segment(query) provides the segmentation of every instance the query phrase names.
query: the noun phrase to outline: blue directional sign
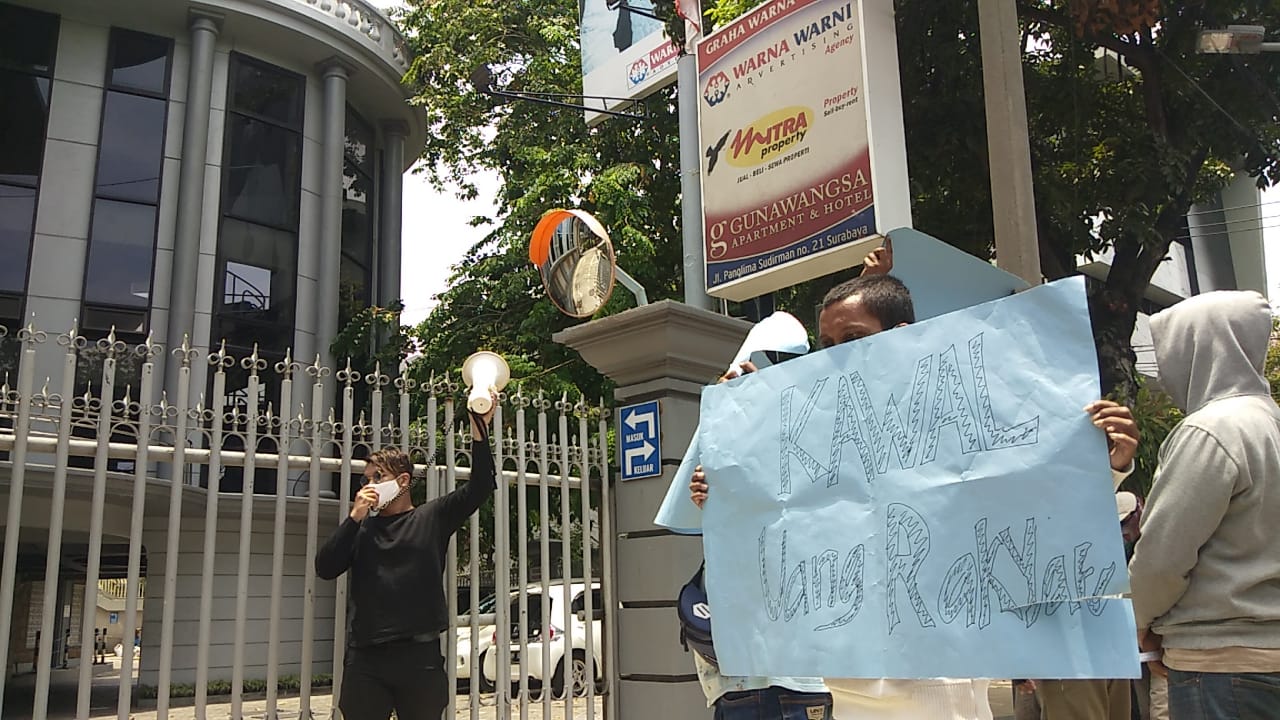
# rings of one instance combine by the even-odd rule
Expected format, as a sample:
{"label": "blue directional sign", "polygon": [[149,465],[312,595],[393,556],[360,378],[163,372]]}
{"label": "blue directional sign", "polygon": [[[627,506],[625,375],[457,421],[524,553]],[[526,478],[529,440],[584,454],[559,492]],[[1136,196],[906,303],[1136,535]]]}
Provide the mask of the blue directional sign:
{"label": "blue directional sign", "polygon": [[622,481],[658,476],[662,474],[661,461],[659,419],[659,402],[654,400],[621,408],[619,412],[619,449]]}

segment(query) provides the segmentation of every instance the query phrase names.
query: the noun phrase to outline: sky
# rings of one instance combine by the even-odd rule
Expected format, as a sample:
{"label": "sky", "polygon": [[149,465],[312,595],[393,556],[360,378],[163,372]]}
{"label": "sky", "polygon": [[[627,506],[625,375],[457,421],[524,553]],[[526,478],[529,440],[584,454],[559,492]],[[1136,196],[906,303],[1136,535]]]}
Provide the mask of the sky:
{"label": "sky", "polygon": [[435,303],[435,296],[447,288],[452,266],[462,259],[470,247],[484,238],[491,229],[471,227],[469,223],[474,216],[494,217],[495,212],[494,199],[499,183],[496,173],[480,173],[472,177],[480,192],[479,197],[471,202],[457,199],[455,189],[442,193],[436,191],[421,174],[407,174],[404,179],[401,281],[401,291],[405,305],[402,322],[408,325],[415,325],[425,318]]}
{"label": "sky", "polygon": [[1263,192],[1260,216],[1262,221],[1268,291],[1268,296],[1273,308],[1280,313],[1280,187],[1273,187]]}
{"label": "sky", "polygon": [[[470,179],[479,188],[479,195],[474,201],[457,200],[456,187],[440,192],[434,189],[420,172],[405,174],[403,203],[401,292],[405,305],[401,322],[414,326],[425,318],[435,304],[435,296],[445,290],[454,265],[464,257],[468,249],[481,240],[490,231],[484,227],[472,227],[469,223],[474,216],[494,217],[496,210],[494,200],[499,183],[496,173],[477,173]],[[405,4],[400,0],[374,0],[374,4],[382,10]]]}

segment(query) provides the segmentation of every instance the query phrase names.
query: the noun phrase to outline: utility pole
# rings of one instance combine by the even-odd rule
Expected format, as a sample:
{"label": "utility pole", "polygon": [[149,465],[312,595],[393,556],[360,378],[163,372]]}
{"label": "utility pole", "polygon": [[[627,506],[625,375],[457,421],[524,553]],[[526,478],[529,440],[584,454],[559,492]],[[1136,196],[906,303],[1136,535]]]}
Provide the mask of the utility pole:
{"label": "utility pole", "polygon": [[684,300],[685,304],[707,310],[714,310],[714,301],[706,292],[703,227],[701,208],[701,150],[697,117],[699,93],[695,51],[687,48],[677,61],[678,105],[682,221]]}
{"label": "utility pole", "polygon": [[1040,284],[1041,278],[1025,95],[1020,44],[1022,40],[1019,28],[1015,0],[978,0],[981,51],[997,266],[1021,278],[1032,286]]}

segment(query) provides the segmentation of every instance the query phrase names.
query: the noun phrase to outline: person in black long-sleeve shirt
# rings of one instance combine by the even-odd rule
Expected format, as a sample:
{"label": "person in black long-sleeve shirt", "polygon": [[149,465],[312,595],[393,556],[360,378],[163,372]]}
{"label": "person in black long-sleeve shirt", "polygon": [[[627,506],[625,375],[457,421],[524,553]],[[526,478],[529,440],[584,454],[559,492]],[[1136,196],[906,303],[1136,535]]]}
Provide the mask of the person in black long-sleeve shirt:
{"label": "person in black long-sleeve shirt", "polygon": [[449,627],[443,580],[448,540],[495,491],[495,472],[488,432],[490,416],[471,414],[473,439],[471,478],[462,488],[415,508],[408,492],[414,470],[410,459],[396,447],[375,452],[366,460],[365,483],[355,499],[350,513],[316,554],[315,565],[318,577],[331,581],[347,571],[350,585],[346,663],[338,707],[346,720],[387,720],[394,709],[399,720],[440,720],[450,692],[439,637]]}

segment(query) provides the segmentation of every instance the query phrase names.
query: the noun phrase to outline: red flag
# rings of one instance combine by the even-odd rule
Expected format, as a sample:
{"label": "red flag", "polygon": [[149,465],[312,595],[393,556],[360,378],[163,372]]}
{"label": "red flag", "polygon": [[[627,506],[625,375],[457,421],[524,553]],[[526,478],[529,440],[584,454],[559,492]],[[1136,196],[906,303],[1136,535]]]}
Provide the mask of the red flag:
{"label": "red flag", "polygon": [[685,20],[685,33],[686,37],[685,52],[694,53],[698,39],[702,36],[702,13],[699,0],[674,0],[675,11],[678,16]]}
{"label": "red flag", "polygon": [[702,13],[699,0],[675,0],[675,12],[688,23],[692,25],[697,34],[701,34],[701,29]]}

